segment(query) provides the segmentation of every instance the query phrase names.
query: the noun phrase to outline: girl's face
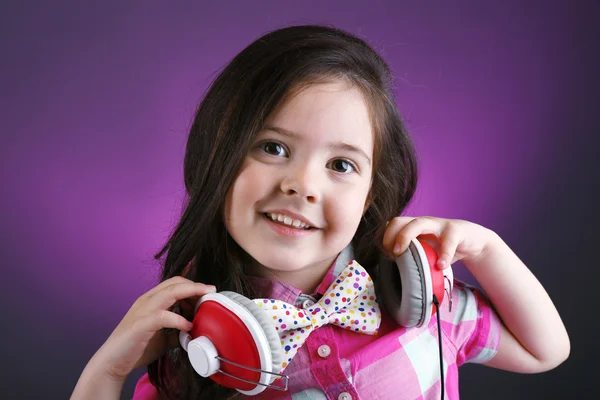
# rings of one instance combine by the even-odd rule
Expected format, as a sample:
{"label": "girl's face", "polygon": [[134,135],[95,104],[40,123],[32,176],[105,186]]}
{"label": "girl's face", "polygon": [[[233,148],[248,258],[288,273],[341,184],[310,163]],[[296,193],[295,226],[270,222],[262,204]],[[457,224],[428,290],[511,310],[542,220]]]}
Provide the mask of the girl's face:
{"label": "girl's face", "polygon": [[373,133],[366,104],[360,91],[342,81],[309,86],[287,102],[269,118],[264,130],[259,133],[226,197],[225,208],[225,223],[229,234],[257,262],[254,273],[285,282],[306,291],[314,289],[341,250],[349,244],[355,233],[365,210],[372,177]]}

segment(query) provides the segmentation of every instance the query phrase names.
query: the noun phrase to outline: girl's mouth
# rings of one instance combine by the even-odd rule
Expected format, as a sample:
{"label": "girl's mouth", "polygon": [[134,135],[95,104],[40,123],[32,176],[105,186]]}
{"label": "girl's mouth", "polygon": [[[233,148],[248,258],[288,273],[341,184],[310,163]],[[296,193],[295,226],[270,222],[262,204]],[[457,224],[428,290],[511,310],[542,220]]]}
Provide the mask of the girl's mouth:
{"label": "girl's mouth", "polygon": [[305,223],[300,223],[299,227],[293,224],[287,224],[283,221],[277,220],[278,219],[273,219],[272,215],[271,215],[267,213],[263,213],[263,214],[270,222],[294,229],[303,230],[307,230],[316,229],[312,227],[304,224]]}
{"label": "girl's mouth", "polygon": [[306,227],[302,228],[291,225],[287,225],[281,221],[274,221],[270,216],[263,212],[263,216],[266,222],[279,236],[288,237],[300,237],[310,235],[318,231],[318,229],[313,227]]}

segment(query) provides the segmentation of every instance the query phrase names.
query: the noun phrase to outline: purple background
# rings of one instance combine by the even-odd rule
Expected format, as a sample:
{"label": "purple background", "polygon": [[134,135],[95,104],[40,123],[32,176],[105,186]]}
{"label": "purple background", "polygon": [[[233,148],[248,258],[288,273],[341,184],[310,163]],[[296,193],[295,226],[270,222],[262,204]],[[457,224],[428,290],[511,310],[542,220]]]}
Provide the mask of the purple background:
{"label": "purple background", "polygon": [[[595,256],[598,220],[595,210],[600,172],[598,144],[598,6],[510,0],[491,6],[478,1],[394,2],[341,1],[301,2],[263,1],[216,2],[178,1],[97,2],[57,1],[4,2],[0,16],[0,95],[2,199],[1,227],[3,328],[1,346],[5,361],[1,374],[3,398],[67,398],[87,361],[112,331],[137,297],[155,284],[158,268],[152,257],[165,241],[178,216],[183,198],[182,166],[187,130],[198,101],[221,67],[255,38],[278,27],[307,23],[330,24],[360,35],[383,53],[397,77],[397,102],[416,141],[421,170],[420,186],[408,214],[467,219],[497,231],[541,280],[561,313],[571,335],[572,357],[558,369],[541,375],[520,375],[469,365],[460,370],[463,398],[563,398],[574,383],[584,392],[591,373],[592,335],[579,315],[593,310],[582,303],[598,296],[586,275]],[[129,378],[122,397],[130,396],[141,369]],[[457,264],[458,277],[472,280],[462,265]]]}

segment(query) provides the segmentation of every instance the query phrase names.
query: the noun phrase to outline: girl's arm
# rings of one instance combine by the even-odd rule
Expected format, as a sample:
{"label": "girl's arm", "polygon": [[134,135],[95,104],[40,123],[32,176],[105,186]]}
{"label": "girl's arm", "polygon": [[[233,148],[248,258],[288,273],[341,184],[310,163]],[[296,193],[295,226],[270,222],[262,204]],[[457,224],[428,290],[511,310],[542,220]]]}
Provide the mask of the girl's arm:
{"label": "girl's arm", "polygon": [[485,247],[478,257],[470,259],[466,258],[462,261],[482,287],[503,321],[503,325],[498,354],[484,365],[521,373],[532,373],[543,372],[554,368],[566,360],[570,352],[570,341],[564,325],[551,299],[538,280],[503,240],[493,231],[487,229],[487,239]]}
{"label": "girl's arm", "polygon": [[465,220],[447,219],[427,216],[423,217],[399,216],[389,221],[383,239],[383,246],[389,258],[393,259],[406,251],[411,240],[415,238],[426,241],[434,247],[439,255],[437,267],[442,269],[447,268],[456,261],[461,260],[479,283],[493,304],[503,323],[499,349],[494,358],[485,364],[492,367],[523,373],[533,373],[546,371],[560,365],[570,354],[570,341],[562,321],[552,301],[540,283],[503,240],[493,231],[480,225]]}
{"label": "girl's arm", "polygon": [[101,367],[94,357],[92,358],[83,371],[71,396],[71,400],[80,399],[120,399],[123,386],[126,380],[124,379],[112,376],[110,374],[103,372]]}

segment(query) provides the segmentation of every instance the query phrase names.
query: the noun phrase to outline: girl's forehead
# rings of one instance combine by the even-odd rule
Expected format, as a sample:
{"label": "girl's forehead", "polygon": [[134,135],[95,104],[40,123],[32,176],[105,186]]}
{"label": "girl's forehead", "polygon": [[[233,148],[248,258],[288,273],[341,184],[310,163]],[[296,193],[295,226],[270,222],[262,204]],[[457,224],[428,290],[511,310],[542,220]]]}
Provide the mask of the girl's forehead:
{"label": "girl's forehead", "polygon": [[279,133],[290,137],[295,140],[309,140],[313,142],[326,141],[343,141],[353,145],[362,147],[365,152],[372,154],[373,144],[373,131],[367,104],[360,90],[344,82],[327,83],[311,85],[296,93],[277,110],[267,121],[266,128],[274,128]]}

